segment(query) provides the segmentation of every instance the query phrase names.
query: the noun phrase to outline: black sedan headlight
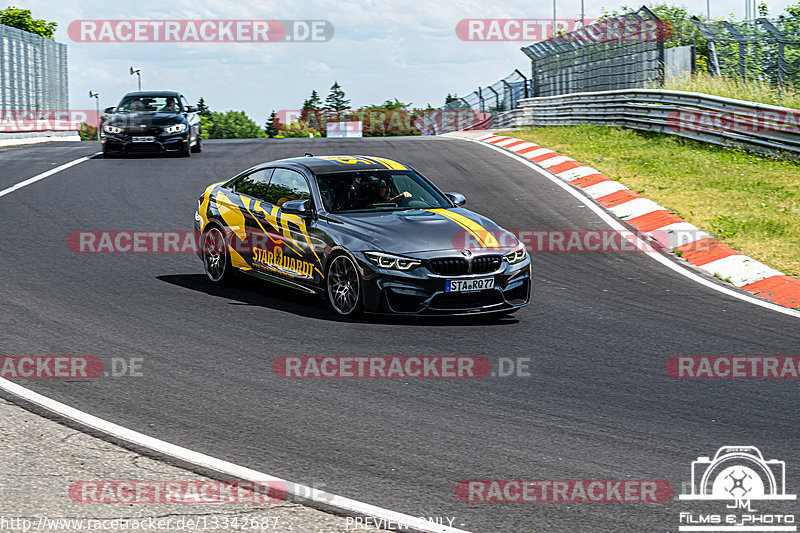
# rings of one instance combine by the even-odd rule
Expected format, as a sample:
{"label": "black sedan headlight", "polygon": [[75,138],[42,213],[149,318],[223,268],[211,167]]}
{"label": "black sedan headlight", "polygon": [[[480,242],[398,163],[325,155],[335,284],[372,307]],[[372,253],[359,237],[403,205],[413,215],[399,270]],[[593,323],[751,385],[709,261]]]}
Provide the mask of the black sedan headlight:
{"label": "black sedan headlight", "polygon": [[423,263],[418,260],[394,255],[381,252],[365,252],[364,255],[375,265],[384,269],[389,269],[407,271],[421,265]]}
{"label": "black sedan headlight", "polygon": [[185,132],[187,128],[186,124],[182,123],[178,123],[167,127],[164,129],[165,133],[170,134],[176,134]]}
{"label": "black sedan headlight", "polygon": [[102,130],[106,133],[113,134],[118,134],[122,133],[123,129],[119,127],[111,125],[104,125]]}
{"label": "black sedan headlight", "polygon": [[523,261],[527,258],[527,252],[523,244],[524,243],[519,243],[512,251],[504,255],[504,259],[511,265],[519,263]]}

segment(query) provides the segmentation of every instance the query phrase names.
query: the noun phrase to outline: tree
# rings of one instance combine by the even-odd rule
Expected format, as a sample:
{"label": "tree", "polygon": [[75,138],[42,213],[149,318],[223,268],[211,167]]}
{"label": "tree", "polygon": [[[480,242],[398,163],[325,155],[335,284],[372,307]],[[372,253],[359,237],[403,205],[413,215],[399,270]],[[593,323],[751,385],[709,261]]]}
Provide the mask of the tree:
{"label": "tree", "polygon": [[272,112],[267,122],[264,130],[266,135],[270,138],[274,138],[279,132],[280,126],[280,122],[277,115],[276,111],[272,109]]}
{"label": "tree", "polygon": [[338,82],[334,82],[330,89],[329,95],[326,98],[325,102],[327,110],[336,111],[337,117],[340,112],[348,109],[350,104],[350,100],[345,98],[345,94]]}
{"label": "tree", "polygon": [[223,139],[248,138],[261,138],[265,137],[264,130],[248,117],[244,111],[228,111],[226,112],[211,112],[209,117],[201,117],[202,135],[204,139],[210,139],[214,138]]}
{"label": "tree", "polygon": [[318,112],[322,110],[322,102],[317,93],[316,90],[312,90],[311,96],[303,102],[302,109],[301,107],[300,121],[308,121],[309,115],[314,114],[315,116],[319,114]]}
{"label": "tree", "polygon": [[198,102],[197,107],[197,114],[202,117],[204,116],[206,117],[210,116],[211,112],[207,105],[205,104],[204,99],[205,98],[201,97]]}
{"label": "tree", "polygon": [[9,6],[6,10],[0,10],[0,24],[7,26],[12,27],[53,40],[55,31],[57,26],[56,22],[48,22],[43,19],[34,19],[30,10],[17,8],[13,6]]}

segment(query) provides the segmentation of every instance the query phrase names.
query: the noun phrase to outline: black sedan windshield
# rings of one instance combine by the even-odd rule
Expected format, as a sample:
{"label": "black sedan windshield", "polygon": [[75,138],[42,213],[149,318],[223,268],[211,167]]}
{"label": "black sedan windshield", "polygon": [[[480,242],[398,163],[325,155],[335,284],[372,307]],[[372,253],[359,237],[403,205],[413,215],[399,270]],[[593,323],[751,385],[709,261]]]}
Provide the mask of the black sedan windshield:
{"label": "black sedan windshield", "polygon": [[364,171],[342,172],[317,175],[317,181],[326,211],[334,213],[376,211],[407,209],[428,209],[453,207],[448,200],[420,175],[412,171],[377,170],[373,171]]}
{"label": "black sedan windshield", "polygon": [[117,108],[117,112],[132,113],[154,113],[158,112],[165,113],[177,113],[181,112],[181,106],[177,97],[168,95],[158,96],[160,95],[134,95],[127,96],[122,100]]}

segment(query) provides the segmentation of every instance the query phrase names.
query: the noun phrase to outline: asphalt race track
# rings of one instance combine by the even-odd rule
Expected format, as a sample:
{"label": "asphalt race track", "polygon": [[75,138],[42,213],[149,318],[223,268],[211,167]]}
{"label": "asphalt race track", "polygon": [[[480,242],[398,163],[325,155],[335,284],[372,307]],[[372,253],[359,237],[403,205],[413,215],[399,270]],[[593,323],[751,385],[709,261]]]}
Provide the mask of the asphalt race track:
{"label": "asphalt race track", "polygon": [[[677,380],[666,375],[666,360],[675,355],[800,355],[800,320],[720,294],[669,270],[641,253],[535,253],[533,303],[508,320],[340,321],[317,299],[249,280],[229,289],[208,286],[199,259],[191,254],[75,254],[66,247],[68,233],[83,230],[190,230],[198,196],[206,186],[259,162],[309,153],[379,155],[411,164],[445,190],[465,193],[469,208],[485,214],[507,229],[608,229],[605,224],[575,198],[519,162],[473,142],[439,138],[377,139],[210,141],[192,158],[92,159],[0,198],[0,255],[3,259],[0,324],[1,355],[87,355],[143,358],[143,377],[78,380],[30,380],[17,382],[57,400],[128,428],[263,472],[414,516],[456,517],[454,526],[476,532],[633,532],[678,531],[678,513],[693,507],[677,500],[682,484],[690,481],[690,462],[725,445],[756,445],[768,459],[786,460],[787,493],[800,491],[800,455],[797,451],[800,397],[796,380]],[[287,380],[273,376],[272,360],[285,355],[469,355],[531,358],[531,376],[472,380]],[[471,479],[665,479],[675,486],[675,499],[664,504],[462,503],[454,494],[458,482]],[[99,149],[94,143],[0,149],[0,189]]]}

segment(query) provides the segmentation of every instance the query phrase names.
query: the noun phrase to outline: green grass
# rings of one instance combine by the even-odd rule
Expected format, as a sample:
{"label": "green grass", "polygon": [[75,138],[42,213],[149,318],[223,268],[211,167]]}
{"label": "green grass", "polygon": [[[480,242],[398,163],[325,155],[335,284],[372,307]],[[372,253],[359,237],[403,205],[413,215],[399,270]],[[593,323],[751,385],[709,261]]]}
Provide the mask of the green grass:
{"label": "green grass", "polygon": [[800,163],[706,144],[669,135],[590,125],[528,128],[501,133],[533,142],[562,153],[597,169],[635,191],[659,203],[695,225],[744,253],[786,273],[800,277]]}
{"label": "green grass", "polygon": [[780,90],[764,82],[753,80],[745,82],[738,78],[720,77],[712,77],[706,73],[700,73],[693,76],[685,76],[672,78],[666,81],[663,87],[652,86],[649,88],[660,88],[672,90],[695,92],[779,106],[795,109],[800,109],[800,92],[792,87],[784,88]]}

